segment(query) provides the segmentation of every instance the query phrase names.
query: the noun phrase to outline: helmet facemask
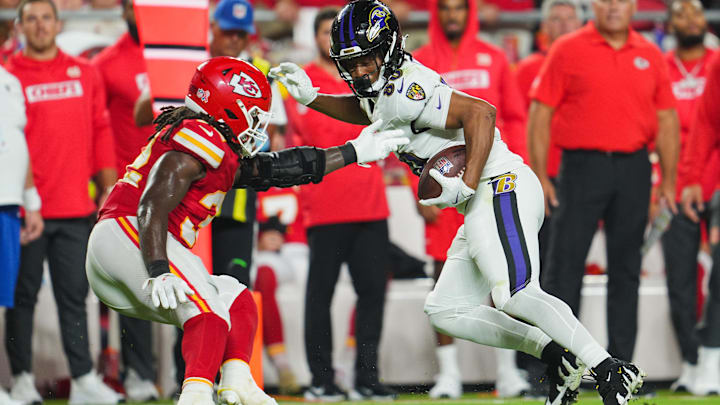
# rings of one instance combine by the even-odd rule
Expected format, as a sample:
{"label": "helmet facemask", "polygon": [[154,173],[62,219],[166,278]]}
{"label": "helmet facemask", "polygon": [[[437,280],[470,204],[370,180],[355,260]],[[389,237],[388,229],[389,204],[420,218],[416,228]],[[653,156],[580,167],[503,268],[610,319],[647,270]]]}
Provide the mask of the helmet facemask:
{"label": "helmet facemask", "polygon": [[[397,33],[392,33],[392,42],[386,42],[372,48],[362,50],[358,47],[341,50],[340,55],[335,55],[331,52],[331,57],[334,61],[342,79],[346,82],[356,96],[363,98],[373,98],[378,96],[388,81],[395,68],[400,66],[393,66],[393,51],[396,47]],[[361,77],[353,79],[349,69],[356,64],[353,61],[367,56],[372,56],[376,69],[373,73],[379,72],[378,79],[372,83],[368,73]],[[377,55],[381,56],[381,61],[379,64]],[[394,67],[393,69],[387,69],[388,65]]]}
{"label": "helmet facemask", "polygon": [[236,102],[241,109],[247,121],[247,128],[235,136],[238,144],[241,146],[242,157],[251,157],[256,155],[263,147],[268,140],[267,128],[273,113],[264,111],[257,106],[254,106],[248,110],[239,98]]}

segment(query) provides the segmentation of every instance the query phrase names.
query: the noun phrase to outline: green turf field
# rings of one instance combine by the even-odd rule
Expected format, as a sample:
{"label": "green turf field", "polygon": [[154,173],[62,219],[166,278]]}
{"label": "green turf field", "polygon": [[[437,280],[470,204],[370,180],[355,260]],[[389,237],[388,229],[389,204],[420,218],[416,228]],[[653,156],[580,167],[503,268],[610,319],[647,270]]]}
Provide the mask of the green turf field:
{"label": "green turf field", "polygon": [[[483,393],[479,394],[465,394],[461,400],[432,400],[423,394],[404,394],[397,400],[392,403],[396,404],[449,405],[455,404],[500,405],[542,405],[544,401],[532,400],[503,400],[495,398],[490,394]],[[666,391],[658,391],[658,396],[651,398],[640,398],[632,401],[630,405],[715,405],[720,404],[720,397],[714,397],[698,398],[686,395],[670,393]],[[589,392],[581,395],[578,405],[602,405],[598,394]],[[295,404],[305,402],[300,398],[294,399],[283,397],[279,399],[279,404]],[[335,404],[354,405],[379,404],[377,402],[343,402]],[[172,405],[172,401],[147,402],[139,405]],[[66,401],[46,401],[45,405],[65,405]]]}

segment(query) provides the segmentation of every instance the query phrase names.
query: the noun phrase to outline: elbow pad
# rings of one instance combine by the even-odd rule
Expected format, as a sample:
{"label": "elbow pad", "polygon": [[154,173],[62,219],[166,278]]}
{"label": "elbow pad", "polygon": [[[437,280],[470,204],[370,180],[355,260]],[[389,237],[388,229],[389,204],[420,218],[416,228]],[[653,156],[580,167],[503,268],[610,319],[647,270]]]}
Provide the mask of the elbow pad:
{"label": "elbow pad", "polygon": [[311,183],[318,183],[322,180],[325,170],[325,151],[314,147],[296,147],[276,152],[260,153],[251,159],[240,159],[240,174],[236,180],[234,187],[246,188],[248,187],[263,192],[271,187],[288,187]]}

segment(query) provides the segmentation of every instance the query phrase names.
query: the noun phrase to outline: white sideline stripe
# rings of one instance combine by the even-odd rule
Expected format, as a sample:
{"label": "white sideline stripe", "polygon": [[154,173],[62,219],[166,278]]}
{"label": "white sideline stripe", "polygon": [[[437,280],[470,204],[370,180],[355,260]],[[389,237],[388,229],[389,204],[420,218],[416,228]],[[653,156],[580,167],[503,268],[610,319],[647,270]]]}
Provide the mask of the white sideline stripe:
{"label": "white sideline stripe", "polygon": [[143,53],[145,59],[179,60],[185,60],[201,62],[209,59],[209,53],[205,50],[174,49],[172,48],[144,48]]}

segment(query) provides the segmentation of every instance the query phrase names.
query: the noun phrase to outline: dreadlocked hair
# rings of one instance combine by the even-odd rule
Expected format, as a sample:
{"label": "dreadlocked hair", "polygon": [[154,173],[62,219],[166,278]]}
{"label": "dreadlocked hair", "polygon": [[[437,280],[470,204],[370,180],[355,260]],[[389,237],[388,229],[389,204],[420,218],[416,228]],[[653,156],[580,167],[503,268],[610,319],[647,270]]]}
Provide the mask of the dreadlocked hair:
{"label": "dreadlocked hair", "polygon": [[[234,135],[230,127],[225,123],[217,120],[208,114],[194,111],[185,106],[176,107],[166,106],[161,109],[161,113],[154,121],[156,134],[160,133],[163,129],[167,127],[161,135],[162,141],[167,141],[176,128],[186,119],[199,119],[207,122],[219,132],[227,140],[230,145],[235,145]],[[156,135],[154,134],[151,138]]]}

